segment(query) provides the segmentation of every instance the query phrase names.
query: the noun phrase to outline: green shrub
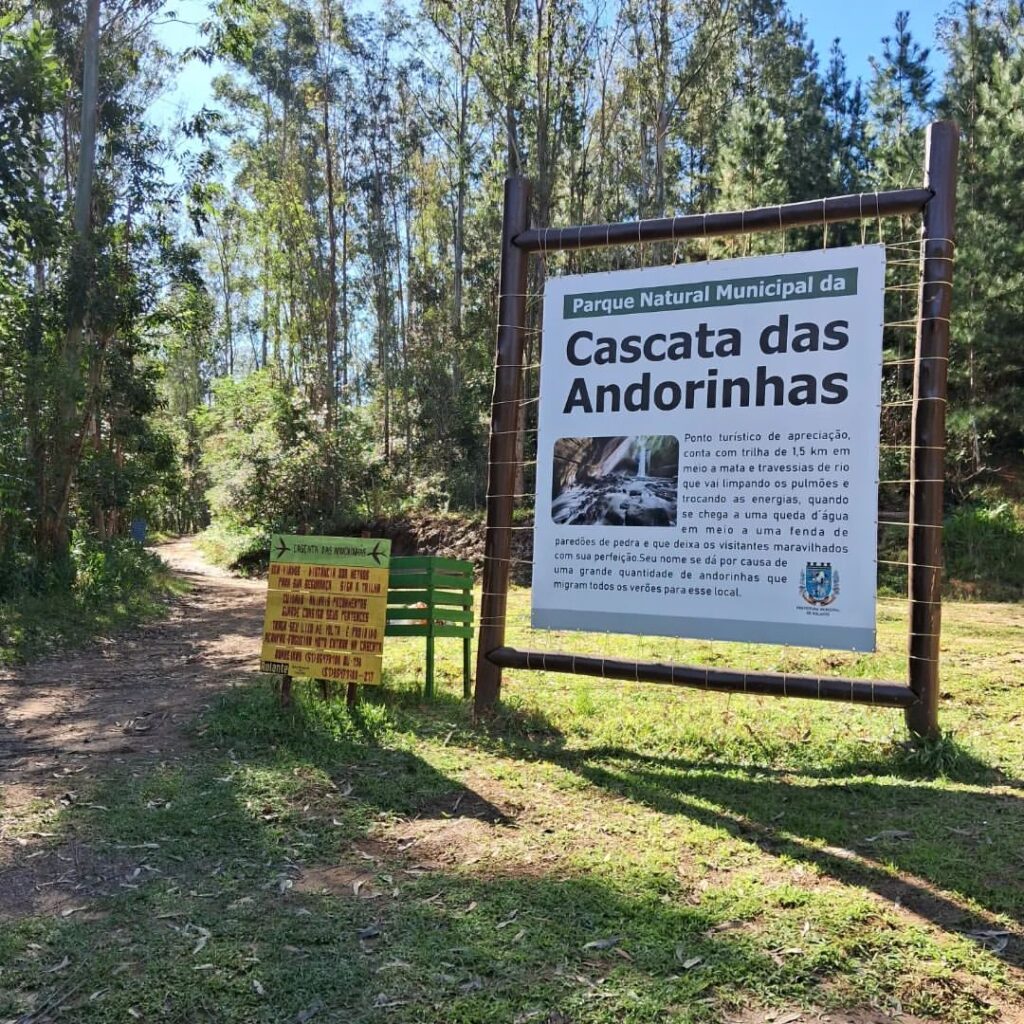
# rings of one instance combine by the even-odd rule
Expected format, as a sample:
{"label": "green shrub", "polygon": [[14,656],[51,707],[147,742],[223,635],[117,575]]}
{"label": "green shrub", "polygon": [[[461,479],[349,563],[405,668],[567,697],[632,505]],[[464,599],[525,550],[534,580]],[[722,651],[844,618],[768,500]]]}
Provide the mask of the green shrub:
{"label": "green shrub", "polygon": [[159,615],[165,606],[164,597],[182,589],[163,568],[160,559],[134,542],[122,539],[102,544],[78,534],[71,545],[70,557],[61,571],[30,568],[15,582],[23,589],[14,593],[9,584],[0,598],[0,665],[15,664],[70,646],[77,646],[111,630]]}
{"label": "green shrub", "polygon": [[999,598],[1016,598],[1024,594],[1024,524],[1019,513],[1010,502],[1003,500],[992,505],[979,501],[960,506],[947,517],[944,529],[944,539],[947,579],[960,585],[963,596]]}
{"label": "green shrub", "polygon": [[216,565],[233,569],[242,569],[266,564],[269,557],[270,537],[268,532],[254,528],[230,525],[221,521],[217,521],[212,524],[197,537],[197,543],[204,556]]}
{"label": "green shrub", "polygon": [[160,559],[135,542],[124,539],[116,539],[101,545],[94,541],[80,538],[73,544],[72,557],[74,568],[73,592],[77,601],[90,607],[103,603],[125,601],[137,591],[145,589],[151,577],[161,566]]}
{"label": "green shrub", "polygon": [[204,438],[202,464],[207,477],[215,483],[207,493],[212,519],[234,531],[255,530],[267,533],[330,532],[375,510],[383,475],[372,471],[367,426],[356,411],[338,408],[336,425],[329,431],[317,418],[304,395],[270,371],[258,371],[241,380],[223,378],[214,385],[214,404],[200,415],[199,422]]}

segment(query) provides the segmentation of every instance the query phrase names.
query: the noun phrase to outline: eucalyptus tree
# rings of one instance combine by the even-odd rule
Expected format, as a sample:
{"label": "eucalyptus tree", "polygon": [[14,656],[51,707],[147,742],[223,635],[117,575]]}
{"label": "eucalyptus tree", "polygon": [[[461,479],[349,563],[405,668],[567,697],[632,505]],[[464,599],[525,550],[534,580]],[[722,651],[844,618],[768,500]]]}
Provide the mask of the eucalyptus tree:
{"label": "eucalyptus tree", "polygon": [[0,16],[0,564],[6,577],[12,577],[12,561],[19,552],[31,548],[32,515],[38,501],[32,470],[45,442],[42,431],[43,391],[40,385],[44,326],[48,315],[45,261],[59,242],[58,213],[45,180],[50,147],[44,120],[59,110],[68,80],[55,50],[53,31],[30,17],[26,6]]}
{"label": "eucalyptus tree", "polygon": [[[68,556],[72,528],[103,538],[119,528],[120,514],[139,496],[131,465],[148,440],[142,423],[152,407],[153,387],[146,366],[146,316],[155,306],[162,280],[161,240],[168,196],[157,167],[161,142],[144,116],[160,76],[157,65],[163,59],[150,33],[159,4],[144,0],[106,8],[99,0],[48,0],[3,23],[1,88],[10,93],[0,105],[0,174],[16,159],[21,165],[20,181],[3,186],[0,238],[16,245],[14,288],[21,296],[23,352],[11,356],[21,375],[20,406],[29,482],[20,501],[33,532],[18,542],[41,563],[71,569]],[[8,117],[21,117],[17,142],[6,144]],[[8,77],[20,62],[24,74]]]}

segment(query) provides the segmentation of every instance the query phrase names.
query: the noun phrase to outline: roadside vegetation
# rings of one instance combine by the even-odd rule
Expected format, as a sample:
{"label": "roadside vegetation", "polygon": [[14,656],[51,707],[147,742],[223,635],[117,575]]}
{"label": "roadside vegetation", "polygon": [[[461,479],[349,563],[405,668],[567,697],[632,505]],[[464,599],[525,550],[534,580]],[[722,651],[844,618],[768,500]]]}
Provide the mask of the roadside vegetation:
{"label": "roadside vegetation", "polygon": [[[207,549],[224,561],[258,565],[260,540],[272,531],[338,533],[416,510],[478,515],[484,506],[502,178],[512,172],[532,179],[536,223],[552,225],[696,214],[900,187],[920,181],[925,123],[951,117],[962,126],[949,390],[948,552],[954,591],[973,598],[1021,596],[1020,458],[1024,441],[1020,365],[1024,256],[1018,243],[1024,163],[1024,17],[1017,0],[954,3],[934,26],[900,12],[874,26],[878,45],[861,79],[847,63],[840,40],[822,53],[783,0],[508,4],[490,0],[415,3],[357,12],[335,0],[214,3],[199,25],[165,15],[163,0],[13,3],[0,14],[0,586],[17,600],[76,586],[78,553],[125,537],[134,517],[170,534],[191,533],[212,523]],[[911,353],[918,227],[908,219],[773,234],[537,262],[528,289],[539,298],[547,274],[774,251],[884,240],[891,256],[884,353],[888,364],[882,480],[906,479],[905,357]],[[221,69],[200,109],[170,117],[167,89],[197,59]],[[529,495],[536,426],[531,404],[519,422],[526,470],[516,489]],[[530,302],[529,337],[539,330],[539,302]]]}
{"label": "roadside vegetation", "polygon": [[185,584],[170,574],[157,556],[129,540],[112,540],[102,545],[86,541],[73,544],[71,557],[64,572],[41,578],[27,567],[23,578],[8,575],[0,581],[0,666],[17,664],[79,645],[100,636],[109,636],[122,628],[162,615],[171,596],[184,592]]}

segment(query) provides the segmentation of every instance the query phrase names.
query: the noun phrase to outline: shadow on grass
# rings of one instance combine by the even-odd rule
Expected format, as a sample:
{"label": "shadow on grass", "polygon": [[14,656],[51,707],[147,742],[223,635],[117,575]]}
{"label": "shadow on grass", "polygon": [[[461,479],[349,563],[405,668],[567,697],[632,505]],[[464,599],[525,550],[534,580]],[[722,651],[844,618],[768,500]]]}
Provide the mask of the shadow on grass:
{"label": "shadow on grass", "polygon": [[[124,767],[60,814],[54,841],[91,850],[90,876],[75,883],[76,914],[38,918],[0,930],[0,1014],[44,1020],[57,1013],[84,1024],[130,1019],[268,1022],[298,1019],[496,1024],[534,1013],[542,1020],[700,1021],[715,1016],[708,996],[724,987],[715,1000],[754,996],[770,1001],[807,998],[809,990],[848,973],[834,947],[789,962],[770,957],[751,934],[736,927],[737,903],[726,898],[688,905],[666,895],[675,883],[665,878],[557,877],[517,866],[507,875],[405,870],[410,863],[392,849],[367,857],[359,844],[384,813],[415,814],[439,795],[465,788],[403,747],[384,706],[367,703],[354,712],[306,699],[282,715],[268,687],[231,691],[200,725],[204,749],[185,763]],[[351,888],[328,895],[297,890],[304,864],[353,862],[379,891],[368,898]],[[904,939],[888,934],[878,938],[879,950],[894,950]],[[36,838],[22,849],[31,858],[42,842]]]}
{"label": "shadow on grass", "polygon": [[[835,878],[870,889],[950,931],[1002,927],[993,914],[1024,922],[1024,801],[1019,796],[913,784],[897,779],[859,780],[811,780],[751,769],[734,769],[668,758],[649,758],[631,751],[611,752],[564,755],[556,760],[592,783],[666,814],[681,815],[755,845],[773,856],[802,861]],[[1019,938],[1011,952],[1016,962],[1024,960]]]}
{"label": "shadow on grass", "polygon": [[[1024,801],[1018,792],[1024,785],[949,740],[945,775],[934,780],[912,746],[896,746],[875,757],[854,756],[820,769],[764,767],[709,756],[701,759],[654,755],[623,746],[569,744],[557,728],[535,709],[506,708],[460,741],[483,744],[496,754],[516,758],[548,761],[605,790],[668,815],[681,816],[725,832],[775,857],[802,862],[835,879],[874,891],[948,931],[1003,930],[1008,920],[1024,925]],[[446,717],[467,720],[466,710],[455,697],[441,695]],[[1003,955],[1011,962],[1024,965],[1024,942],[1016,935]],[[430,712],[407,724],[429,730]],[[387,696],[398,707],[408,706],[409,696]],[[979,788],[995,786],[1001,791],[987,793]]]}
{"label": "shadow on grass", "polygon": [[[325,702],[318,697],[314,682],[295,682],[296,700],[286,709],[281,709],[270,686],[237,690],[224,695],[205,720],[202,730],[205,741],[222,747],[228,744],[232,755],[252,768],[281,768],[283,764],[318,771],[336,787],[351,789],[351,798],[369,815],[431,816],[432,807],[441,813],[437,798],[465,790],[394,739],[398,733],[389,703],[373,690],[364,687],[363,699],[351,709],[346,707],[343,693]],[[474,808],[482,809],[490,820],[501,820],[502,813],[477,794],[472,794]]]}

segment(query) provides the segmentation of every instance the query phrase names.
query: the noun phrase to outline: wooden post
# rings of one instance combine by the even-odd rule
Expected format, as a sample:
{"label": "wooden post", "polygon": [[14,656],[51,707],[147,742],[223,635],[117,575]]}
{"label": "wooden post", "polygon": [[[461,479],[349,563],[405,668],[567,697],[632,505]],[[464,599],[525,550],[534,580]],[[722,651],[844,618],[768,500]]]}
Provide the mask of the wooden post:
{"label": "wooden post", "polygon": [[489,660],[488,654],[504,645],[506,611],[511,551],[517,428],[523,373],[524,331],[526,316],[527,254],[514,244],[515,237],[529,227],[530,186],[526,178],[515,176],[506,179],[504,191],[496,366],[489,449],[485,550],[475,693],[475,713],[488,713],[500,696],[502,669]]}
{"label": "wooden post", "polygon": [[292,701],[292,678],[289,673],[281,678],[280,697],[280,703],[282,707],[287,707],[291,705]]}
{"label": "wooden post", "polygon": [[[428,627],[428,632],[426,642],[426,656],[425,697],[432,700],[434,694],[435,650],[435,641],[432,620]],[[428,606],[428,614],[433,615],[433,608]]]}
{"label": "wooden post", "polygon": [[942,542],[945,424],[954,245],[956,170],[960,130],[953,121],[932,122],[927,128],[925,154],[925,184],[934,194],[924,209],[922,235],[922,275],[913,396],[909,558],[910,564],[909,684],[919,701],[905,711],[906,723],[912,734],[930,738],[938,737],[939,668],[943,555]]}
{"label": "wooden post", "polygon": [[358,701],[358,685],[354,683],[347,684],[346,697],[346,703],[347,707],[351,708],[355,707]]}

